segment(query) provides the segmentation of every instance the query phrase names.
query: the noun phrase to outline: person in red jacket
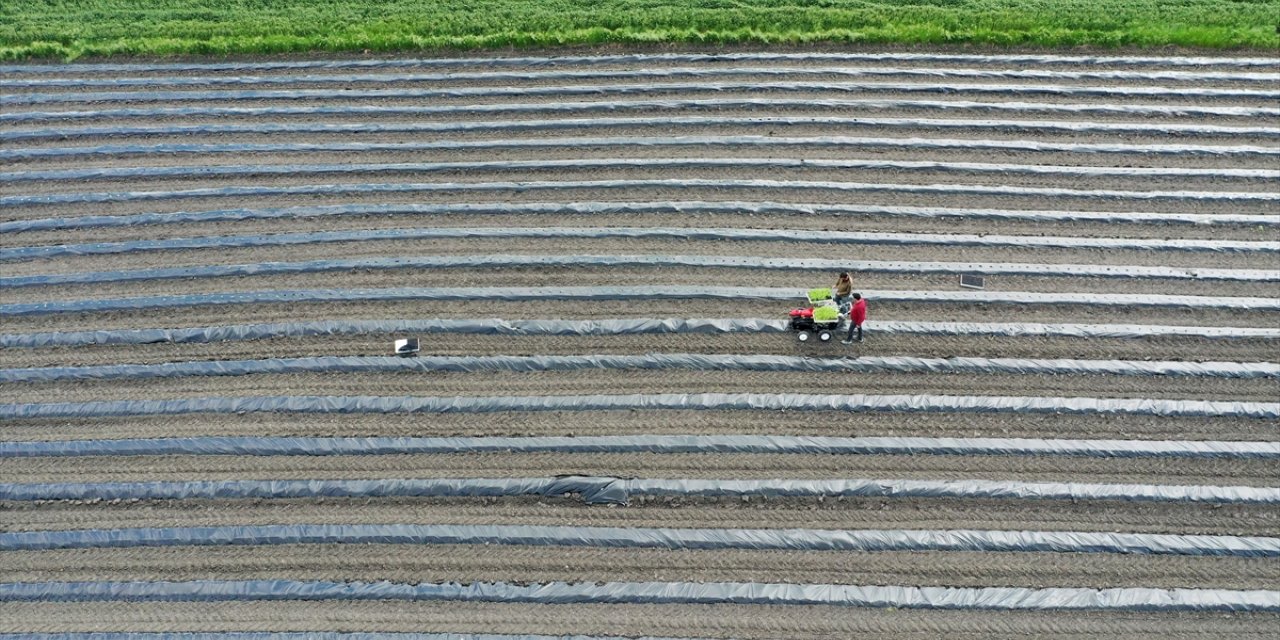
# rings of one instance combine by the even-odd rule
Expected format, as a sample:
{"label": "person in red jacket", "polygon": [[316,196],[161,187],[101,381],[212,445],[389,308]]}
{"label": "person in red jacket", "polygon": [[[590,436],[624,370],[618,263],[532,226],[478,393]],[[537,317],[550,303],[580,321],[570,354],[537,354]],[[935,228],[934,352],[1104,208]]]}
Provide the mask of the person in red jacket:
{"label": "person in red jacket", "polygon": [[867,308],[866,301],[861,297],[860,293],[853,293],[852,296],[854,303],[850,311],[849,320],[849,330],[845,340],[841,343],[848,345],[854,341],[854,334],[856,329],[857,336],[856,341],[863,342],[863,325],[867,316]]}

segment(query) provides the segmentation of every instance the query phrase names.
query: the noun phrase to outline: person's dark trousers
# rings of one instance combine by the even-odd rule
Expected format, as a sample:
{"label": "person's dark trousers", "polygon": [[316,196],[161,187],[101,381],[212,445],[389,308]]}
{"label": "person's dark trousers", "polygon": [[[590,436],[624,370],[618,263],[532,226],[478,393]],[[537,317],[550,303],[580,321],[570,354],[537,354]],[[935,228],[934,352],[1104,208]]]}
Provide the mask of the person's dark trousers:
{"label": "person's dark trousers", "polygon": [[850,341],[854,340],[855,330],[857,335],[857,341],[863,341],[863,328],[861,324],[853,324],[851,323],[846,337],[846,341]]}

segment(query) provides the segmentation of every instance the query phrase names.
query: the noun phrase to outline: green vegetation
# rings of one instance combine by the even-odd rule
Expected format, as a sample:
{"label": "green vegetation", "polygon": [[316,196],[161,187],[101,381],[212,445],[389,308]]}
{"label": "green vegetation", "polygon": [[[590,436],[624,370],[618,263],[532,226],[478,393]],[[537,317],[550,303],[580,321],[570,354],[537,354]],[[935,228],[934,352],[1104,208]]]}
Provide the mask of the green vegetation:
{"label": "green vegetation", "polygon": [[261,54],[312,51],[405,51],[417,49],[519,47],[617,43],[727,44],[732,43],[873,43],[1053,46],[1158,46],[1280,48],[1280,0],[668,0],[662,3],[651,0],[0,0],[0,59],[133,55],[156,56],[183,54]]}

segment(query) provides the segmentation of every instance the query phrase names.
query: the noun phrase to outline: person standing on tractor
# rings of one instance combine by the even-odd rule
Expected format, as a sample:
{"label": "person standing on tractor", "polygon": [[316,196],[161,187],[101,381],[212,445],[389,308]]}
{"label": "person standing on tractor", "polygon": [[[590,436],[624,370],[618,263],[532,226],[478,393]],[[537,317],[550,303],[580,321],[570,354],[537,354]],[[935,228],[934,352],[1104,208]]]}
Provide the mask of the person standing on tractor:
{"label": "person standing on tractor", "polygon": [[854,340],[854,334],[856,329],[857,336],[856,341],[860,343],[864,341],[863,330],[863,325],[867,316],[867,307],[866,302],[859,293],[852,293],[852,298],[854,302],[849,315],[849,329],[846,338],[842,343],[846,345],[851,344]]}
{"label": "person standing on tractor", "polygon": [[837,283],[833,289],[833,298],[842,311],[847,309],[852,291],[852,281],[849,272],[841,272],[838,277]]}

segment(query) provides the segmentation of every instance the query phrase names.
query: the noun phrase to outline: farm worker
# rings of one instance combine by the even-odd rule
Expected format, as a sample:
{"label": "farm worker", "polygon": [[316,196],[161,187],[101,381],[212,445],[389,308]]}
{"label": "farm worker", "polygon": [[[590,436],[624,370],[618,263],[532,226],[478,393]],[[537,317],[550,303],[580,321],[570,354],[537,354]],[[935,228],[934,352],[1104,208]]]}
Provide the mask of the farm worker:
{"label": "farm worker", "polygon": [[852,292],[852,281],[849,272],[840,272],[837,282],[833,290],[835,301],[843,311],[847,306]]}
{"label": "farm worker", "polygon": [[860,293],[853,293],[852,298],[854,301],[849,317],[850,323],[849,330],[845,340],[841,343],[848,345],[854,341],[854,334],[856,329],[857,336],[856,341],[863,342],[863,325],[867,316],[867,308],[866,301],[862,299]]}

